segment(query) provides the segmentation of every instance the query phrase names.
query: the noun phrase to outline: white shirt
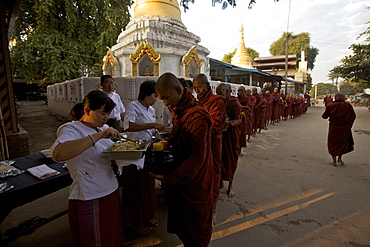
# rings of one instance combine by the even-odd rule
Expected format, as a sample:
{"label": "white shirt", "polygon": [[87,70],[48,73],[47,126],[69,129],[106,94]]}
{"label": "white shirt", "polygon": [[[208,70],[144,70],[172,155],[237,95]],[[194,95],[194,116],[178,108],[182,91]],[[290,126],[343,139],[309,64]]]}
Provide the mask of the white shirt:
{"label": "white shirt", "polygon": [[[124,120],[124,128],[125,130],[129,128],[129,123],[152,123],[156,122],[156,113],[154,108],[150,106],[147,108],[137,101],[130,102],[130,104],[126,112]],[[129,139],[136,140],[151,140],[152,136],[156,129],[147,129],[142,131],[132,132],[126,132]],[[135,160],[130,160],[116,161],[119,167],[123,166],[127,166],[131,164],[137,165],[139,169],[144,167],[145,156],[144,154],[143,158]]]}
{"label": "white shirt", "polygon": [[[118,187],[117,180],[113,172],[109,155],[102,152],[107,148],[114,144],[110,139],[101,139],[92,146],[77,156],[67,161],[66,162],[70,175],[73,180],[69,193],[69,199],[90,200],[103,197],[115,191]],[[57,138],[51,148],[51,153],[53,153],[55,148],[58,144],[82,138],[95,133],[95,130],[85,125],[79,121],[69,122],[59,127],[57,131]],[[109,126],[105,125],[98,129],[102,130],[107,129]]]}
{"label": "white shirt", "polygon": [[162,121],[163,125],[167,128],[172,128],[173,126],[173,116],[168,107],[166,106],[163,107],[162,117]]}
{"label": "white shirt", "polygon": [[116,118],[117,120],[121,120],[121,113],[124,113],[126,111],[124,106],[119,95],[117,93],[113,92],[111,93],[107,94],[114,102],[116,105],[113,109],[109,116],[109,118]]}

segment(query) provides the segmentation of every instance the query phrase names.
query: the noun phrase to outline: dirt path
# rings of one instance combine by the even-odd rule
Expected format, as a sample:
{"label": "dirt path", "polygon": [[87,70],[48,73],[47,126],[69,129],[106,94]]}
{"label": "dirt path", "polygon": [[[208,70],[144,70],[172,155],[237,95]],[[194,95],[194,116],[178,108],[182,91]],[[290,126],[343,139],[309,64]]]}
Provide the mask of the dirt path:
{"label": "dirt path", "polygon": [[20,106],[18,117],[18,124],[23,128],[29,133],[30,141],[30,150],[31,154],[37,153],[44,149],[48,149],[53,143],[56,137],[56,131],[59,126],[64,123],[48,113],[47,104],[43,101],[21,101],[16,103]]}

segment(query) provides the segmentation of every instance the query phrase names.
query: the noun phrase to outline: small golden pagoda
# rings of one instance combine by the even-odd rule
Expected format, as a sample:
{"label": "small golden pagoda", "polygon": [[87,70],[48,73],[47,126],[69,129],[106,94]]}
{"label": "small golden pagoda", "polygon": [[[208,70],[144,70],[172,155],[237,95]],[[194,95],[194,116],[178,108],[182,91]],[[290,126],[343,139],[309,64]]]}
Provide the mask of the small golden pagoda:
{"label": "small golden pagoda", "polygon": [[252,59],[249,55],[246,46],[245,48],[244,38],[244,34],[243,25],[240,30],[241,35],[238,47],[234,55],[231,60],[231,64],[237,66],[244,68],[251,69],[253,69],[253,63]]}

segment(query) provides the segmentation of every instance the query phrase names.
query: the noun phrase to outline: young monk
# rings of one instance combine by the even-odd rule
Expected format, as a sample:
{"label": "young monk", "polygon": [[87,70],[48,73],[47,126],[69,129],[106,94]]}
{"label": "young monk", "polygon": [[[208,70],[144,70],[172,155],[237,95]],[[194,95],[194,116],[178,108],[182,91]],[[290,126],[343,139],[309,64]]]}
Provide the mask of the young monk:
{"label": "young monk", "polygon": [[159,77],[156,86],[156,90],[159,98],[163,100],[164,105],[170,108],[174,114],[173,127],[169,140],[178,167],[167,175],[161,175],[151,174],[156,178],[166,183],[165,191],[168,208],[168,220],[167,231],[170,233],[175,233],[183,243],[185,247],[193,247],[197,246],[202,247],[208,246],[212,235],[213,184],[214,174],[214,169],[211,150],[211,130],[212,122],[211,117],[208,112],[200,103],[196,101],[191,92],[188,88],[183,88],[176,76],[170,73],[165,73]]}
{"label": "young monk", "polygon": [[232,186],[235,172],[237,167],[238,157],[240,153],[240,147],[239,140],[241,132],[241,127],[242,121],[240,117],[241,110],[241,106],[237,98],[233,97],[230,97],[230,91],[225,83],[220,83],[215,90],[217,94],[225,97],[226,103],[226,119],[224,123],[224,127],[222,141],[222,157],[221,176],[221,180],[220,187],[223,187],[223,181],[229,181],[229,184],[227,192],[228,197],[231,198],[235,197],[235,193]]}
{"label": "young monk", "polygon": [[211,144],[212,154],[214,169],[213,199],[213,225],[215,225],[217,212],[216,213],[216,208],[217,200],[219,196],[219,188],[221,176],[222,152],[222,132],[223,126],[226,116],[226,105],[224,96],[214,95],[207,78],[205,74],[198,74],[193,81],[193,85],[194,89],[197,94],[198,101],[207,109],[210,114],[212,118],[211,135]]}

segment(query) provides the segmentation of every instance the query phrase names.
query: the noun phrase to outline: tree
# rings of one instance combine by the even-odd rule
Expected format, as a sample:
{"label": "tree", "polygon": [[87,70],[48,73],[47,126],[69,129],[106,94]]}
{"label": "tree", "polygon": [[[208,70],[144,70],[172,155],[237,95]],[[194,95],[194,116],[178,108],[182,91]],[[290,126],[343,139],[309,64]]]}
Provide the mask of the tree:
{"label": "tree", "polygon": [[317,96],[323,95],[334,94],[338,92],[338,90],[336,86],[330,83],[326,83],[320,82],[322,83],[318,83],[315,87],[312,88],[311,93],[313,95],[315,95],[315,90],[317,87]]}
{"label": "tree", "polygon": [[331,70],[329,72],[328,76],[329,80],[330,80],[334,83],[332,84],[338,85],[338,79],[340,78],[339,67],[336,67]]}
{"label": "tree", "polygon": [[366,88],[370,87],[370,43],[368,42],[362,44],[353,44],[349,47],[353,50],[353,55],[346,56],[341,60],[341,64],[333,68],[331,71],[335,71],[338,75],[338,76],[347,80],[351,80],[359,85],[359,87]]}
{"label": "tree", "polygon": [[[293,35],[293,33],[288,32],[288,54],[296,54],[299,60],[301,55],[301,50],[305,52],[307,63],[308,61],[308,69],[312,70],[314,68],[314,64],[316,59],[316,57],[319,53],[319,49],[314,47],[310,46],[310,34],[305,32],[301,33],[297,35]],[[272,43],[269,50],[271,55],[275,56],[280,55],[286,55],[286,32],[284,32],[282,36],[277,40]]]}
{"label": "tree", "polygon": [[307,73],[306,89],[306,92],[310,92],[310,91],[312,88],[312,78],[310,73]]}
{"label": "tree", "polygon": [[355,95],[364,91],[360,88],[354,83],[350,81],[346,81],[342,83],[341,83],[340,87],[340,91],[345,94],[348,95]]}
{"label": "tree", "polygon": [[106,46],[114,45],[119,34],[127,24],[130,18],[129,7],[132,3],[131,0],[91,0],[87,1],[79,0],[74,1],[62,0],[30,0],[22,2],[15,25],[12,38],[14,45],[11,50],[12,67],[14,76],[24,78],[29,82],[38,80],[46,83],[58,82],[82,76],[94,76],[101,75],[102,59],[106,52]]}
{"label": "tree", "polygon": [[[246,48],[249,55],[252,59],[253,62],[256,57],[259,57],[259,53],[255,50],[252,48],[246,47],[248,48]],[[231,63],[231,60],[234,55],[235,55],[236,49],[233,50],[235,51],[225,54],[222,60],[223,61],[229,63]]]}

